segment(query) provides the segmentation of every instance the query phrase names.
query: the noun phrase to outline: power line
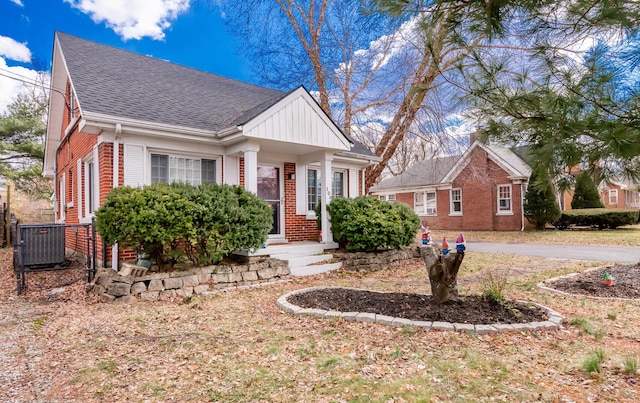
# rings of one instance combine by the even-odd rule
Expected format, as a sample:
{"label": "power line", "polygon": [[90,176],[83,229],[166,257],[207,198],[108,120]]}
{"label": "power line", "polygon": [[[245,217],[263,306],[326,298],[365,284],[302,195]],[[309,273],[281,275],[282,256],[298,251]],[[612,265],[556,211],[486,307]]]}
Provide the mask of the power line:
{"label": "power line", "polygon": [[[44,83],[38,83],[33,79],[5,69],[0,68],[0,75],[16,81],[19,81],[26,85],[29,85],[37,87],[41,87],[45,88]],[[66,101],[66,93],[50,85],[47,88],[62,95],[65,100],[64,102],[67,109],[71,111],[71,106]],[[5,72],[19,77],[15,77],[1,73]]]}

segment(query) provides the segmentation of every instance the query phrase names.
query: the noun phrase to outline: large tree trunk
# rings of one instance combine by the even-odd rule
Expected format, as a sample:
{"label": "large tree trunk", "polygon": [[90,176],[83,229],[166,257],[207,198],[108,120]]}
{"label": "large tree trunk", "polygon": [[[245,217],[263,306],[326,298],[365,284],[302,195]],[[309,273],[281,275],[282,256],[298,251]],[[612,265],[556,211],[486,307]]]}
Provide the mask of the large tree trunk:
{"label": "large tree trunk", "polygon": [[435,302],[440,303],[458,300],[457,279],[457,275],[464,256],[464,252],[451,253],[444,255],[432,245],[420,246],[420,251],[428,272],[431,288],[433,298]]}

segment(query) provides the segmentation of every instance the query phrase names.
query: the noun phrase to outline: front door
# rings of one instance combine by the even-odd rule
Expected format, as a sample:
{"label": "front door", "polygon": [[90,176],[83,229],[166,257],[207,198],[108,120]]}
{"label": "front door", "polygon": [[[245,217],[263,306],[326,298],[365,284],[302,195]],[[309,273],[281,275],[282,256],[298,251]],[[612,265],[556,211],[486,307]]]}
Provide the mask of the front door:
{"label": "front door", "polygon": [[261,164],[258,165],[257,182],[257,195],[268,203],[272,207],[273,213],[273,221],[272,228],[269,234],[270,239],[284,238],[284,216],[283,211],[284,207],[282,191],[282,170],[281,166]]}

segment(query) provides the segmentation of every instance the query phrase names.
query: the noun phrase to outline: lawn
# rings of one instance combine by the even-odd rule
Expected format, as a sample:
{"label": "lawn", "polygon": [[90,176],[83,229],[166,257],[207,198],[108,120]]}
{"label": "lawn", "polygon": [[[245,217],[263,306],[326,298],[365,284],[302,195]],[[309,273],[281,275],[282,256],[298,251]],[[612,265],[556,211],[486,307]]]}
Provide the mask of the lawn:
{"label": "lawn", "polygon": [[[468,241],[478,241],[524,243],[555,244],[594,245],[626,247],[640,247],[640,224],[629,226],[624,226],[614,230],[601,230],[601,231],[585,228],[562,230],[548,229],[544,231],[527,230],[525,231],[464,231],[465,236]],[[431,233],[433,240],[440,244],[444,236],[450,242],[455,240],[459,232],[432,230]]]}
{"label": "lawn", "polygon": [[[481,401],[640,401],[639,373],[632,374],[640,359],[640,337],[636,329],[640,319],[640,301],[604,301],[558,295],[540,290],[534,284],[545,278],[593,267],[599,264],[470,252],[466,257],[460,279],[461,293],[480,293],[483,274],[490,268],[506,269],[514,274],[505,293],[511,299],[522,299],[547,305],[566,317],[564,330],[486,335],[441,332],[293,316],[279,311],[275,299],[289,291],[319,285],[337,285],[379,290],[425,293],[429,289],[424,265],[419,262],[369,274],[334,272],[249,290],[230,291],[214,295],[161,303],[138,303],[128,306],[96,303],[85,295],[80,283],[55,296],[34,293],[38,279],[29,279],[33,289],[24,297],[7,296],[14,284],[7,264],[2,267],[3,296],[0,301],[0,363],[13,369],[14,374],[0,376],[0,400],[29,401],[127,401],[322,402]],[[2,262],[6,262],[10,253],[4,249]]]}

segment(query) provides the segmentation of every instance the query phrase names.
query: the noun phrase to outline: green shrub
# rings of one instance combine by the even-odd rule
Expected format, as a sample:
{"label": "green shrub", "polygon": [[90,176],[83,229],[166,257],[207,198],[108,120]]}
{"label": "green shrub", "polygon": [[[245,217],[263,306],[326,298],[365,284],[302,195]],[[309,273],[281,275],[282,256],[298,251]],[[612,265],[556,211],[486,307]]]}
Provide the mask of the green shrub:
{"label": "green shrub", "polygon": [[401,249],[411,244],[414,240],[420,224],[420,219],[410,207],[401,203],[381,201],[372,197],[363,196],[353,199],[340,198],[332,200],[327,207],[331,222],[334,239],[343,247],[349,251],[370,251],[379,248],[390,248]]}
{"label": "green shrub", "polygon": [[535,170],[531,174],[528,188],[526,192],[524,204],[524,216],[535,226],[537,230],[544,230],[546,224],[554,222],[560,217],[560,210],[551,184],[547,181],[540,181]]}
{"label": "green shrub", "polygon": [[106,198],[104,204],[96,213],[97,228],[103,240],[108,243],[118,242],[122,247],[145,251],[163,269],[171,269],[184,255],[195,263],[209,264],[216,263],[236,249],[257,248],[264,242],[271,227],[271,210],[268,204],[251,193],[236,186],[220,185],[203,185],[199,187],[183,184],[155,184],[141,188],[119,187],[112,190]]}
{"label": "green shrub", "polygon": [[602,202],[597,188],[591,177],[587,172],[581,172],[576,178],[576,183],[573,198],[571,204],[572,209],[604,208],[604,206]]}
{"label": "green shrub", "polygon": [[96,213],[96,222],[98,231],[105,242],[111,244],[117,241],[122,246],[126,248],[141,249],[157,262],[161,268],[171,268],[184,255],[184,251],[180,246],[182,240],[190,241],[195,234],[191,217],[192,212],[198,207],[192,202],[186,199],[178,192],[174,186],[163,184],[154,184],[140,189],[127,187],[119,187],[112,190],[106,198],[104,204]]}
{"label": "green shrub", "polygon": [[565,229],[572,225],[583,226],[589,226],[601,229],[613,229],[625,225],[633,225],[638,221],[640,214],[640,210],[624,209],[608,209],[601,208],[597,209],[586,209],[566,211],[562,213],[559,219],[553,223],[556,228]]}
{"label": "green shrub", "polygon": [[255,195],[237,186],[210,184],[204,184],[198,187],[186,185],[176,185],[185,198],[194,202],[197,207],[192,216],[194,231],[194,237],[185,245],[187,254],[192,262],[198,264],[215,264],[237,249],[252,249],[260,247],[266,240],[272,225],[272,211],[270,206]]}

